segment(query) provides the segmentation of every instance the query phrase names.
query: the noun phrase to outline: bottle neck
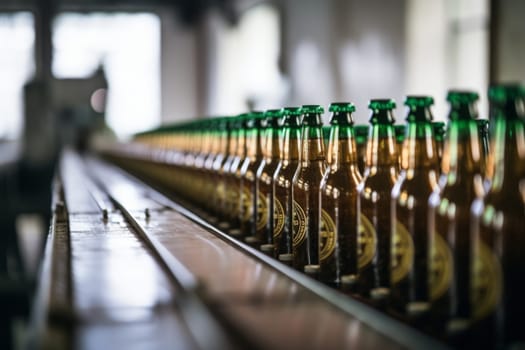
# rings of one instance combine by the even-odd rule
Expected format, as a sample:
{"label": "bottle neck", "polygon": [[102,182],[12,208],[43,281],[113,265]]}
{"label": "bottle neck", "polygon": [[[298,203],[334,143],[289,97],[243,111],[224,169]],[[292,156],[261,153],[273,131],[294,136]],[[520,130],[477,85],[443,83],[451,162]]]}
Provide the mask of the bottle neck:
{"label": "bottle neck", "polygon": [[322,130],[321,126],[310,126],[306,125],[302,127],[301,144],[301,157],[300,159],[302,167],[307,167],[316,162],[325,162],[325,155],[324,144],[322,136]]}
{"label": "bottle neck", "polygon": [[449,125],[448,136],[442,163],[442,171],[446,176],[448,185],[463,181],[467,181],[473,178],[477,175],[482,175],[483,171],[482,166],[482,146],[479,139],[476,121],[472,119],[462,119],[458,120],[452,120]]}
{"label": "bottle neck", "polygon": [[515,192],[519,187],[519,183],[525,176],[525,136],[524,125],[522,121],[518,119],[507,119],[503,117],[497,117],[495,120],[495,135],[493,141],[493,156],[487,168],[487,178],[492,179],[491,186],[491,192],[499,191],[508,186]]}
{"label": "bottle neck", "polygon": [[406,169],[409,174],[421,169],[428,171],[430,170],[439,171],[439,158],[432,123],[427,121],[423,121],[421,122],[409,122],[407,125],[407,136],[403,144],[403,148],[401,158],[401,165],[402,169]]}
{"label": "bottle neck", "polygon": [[341,166],[356,165],[357,163],[357,151],[355,141],[353,127],[344,125],[346,126],[332,125],[330,132],[330,136],[327,157],[327,161],[332,170],[338,170]]}
{"label": "bottle neck", "polygon": [[373,124],[369,132],[369,136],[367,144],[366,157],[366,166],[372,174],[373,173],[377,172],[378,168],[395,168],[396,172],[399,167],[394,128],[392,124]]}
{"label": "bottle neck", "polygon": [[246,130],[242,129],[238,131],[237,142],[237,156],[244,158],[246,155]]}
{"label": "bottle neck", "polygon": [[265,138],[266,139],[265,144],[265,157],[268,161],[271,160],[276,160],[280,158],[281,152],[279,133],[278,129],[272,128],[267,128]]}
{"label": "bottle neck", "polygon": [[252,128],[247,131],[247,142],[246,146],[247,152],[247,156],[253,159],[260,157],[261,157],[262,153],[261,152],[261,142],[263,139],[260,134],[261,134],[260,130],[256,128]]}
{"label": "bottle neck", "polygon": [[299,127],[283,127],[283,134],[281,154],[281,159],[285,162],[291,162],[299,160],[300,138],[300,132],[301,132]]}

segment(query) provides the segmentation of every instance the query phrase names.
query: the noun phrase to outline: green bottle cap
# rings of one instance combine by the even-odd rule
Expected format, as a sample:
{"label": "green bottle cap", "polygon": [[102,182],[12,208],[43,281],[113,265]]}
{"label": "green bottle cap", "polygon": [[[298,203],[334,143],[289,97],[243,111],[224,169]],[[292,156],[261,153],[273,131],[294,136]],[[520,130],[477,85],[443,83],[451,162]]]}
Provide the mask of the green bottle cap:
{"label": "green bottle cap", "polygon": [[329,107],[329,111],[333,113],[350,113],[355,112],[356,109],[354,104],[353,104],[349,102],[333,102],[335,103],[331,103]]}
{"label": "green bottle cap", "polygon": [[303,114],[322,114],[324,113],[324,109],[322,106],[318,105],[303,105],[301,108],[302,115]]}
{"label": "green bottle cap", "polygon": [[450,104],[451,108],[449,115],[449,120],[474,120],[478,118],[477,110],[474,106],[474,103],[479,99],[479,95],[476,92],[468,91],[450,90],[447,95],[447,100]]}
{"label": "green bottle cap", "polygon": [[375,124],[379,123],[386,124],[392,124],[396,121],[393,114],[393,110],[396,106],[396,102],[392,99],[374,99],[370,101],[368,108],[372,110],[372,114],[370,119],[370,123]]}
{"label": "green bottle cap", "polygon": [[433,117],[430,108],[434,103],[433,97],[428,96],[407,96],[404,103],[408,108],[406,119],[406,121],[411,122],[428,122],[432,121]]}
{"label": "green bottle cap", "polygon": [[300,125],[301,109],[300,107],[287,107],[283,108],[283,126],[294,127],[299,127]]}
{"label": "green bottle cap", "polygon": [[396,108],[396,104],[394,100],[392,99],[371,99],[369,103],[368,108],[374,111],[377,110],[391,110],[395,108]]}
{"label": "green bottle cap", "polygon": [[447,101],[451,103],[452,104],[470,104],[475,102],[480,99],[478,93],[471,91],[454,90],[450,90],[447,95]]}
{"label": "green bottle cap", "polygon": [[283,109],[283,116],[291,115],[298,116],[302,115],[301,107],[286,107],[284,108]]}
{"label": "green bottle cap", "polygon": [[324,113],[324,108],[319,105],[304,105],[301,107],[301,111],[303,115],[302,125],[305,126],[320,126],[322,125],[321,114]]}
{"label": "green bottle cap", "polygon": [[499,104],[505,104],[510,101],[525,98],[525,87],[518,83],[512,83],[508,84],[499,84],[490,86],[488,92],[489,99],[492,103]]}
{"label": "green bottle cap", "polygon": [[265,127],[266,123],[265,122],[265,113],[261,111],[253,111],[249,113],[249,117],[248,128],[261,128]]}
{"label": "green bottle cap", "polygon": [[416,96],[410,95],[406,97],[404,104],[405,105],[409,107],[429,107],[433,105],[434,103],[434,99],[430,96]]}
{"label": "green bottle cap", "polygon": [[266,118],[266,126],[269,127],[276,128],[280,126],[280,122],[282,118],[283,114],[283,110],[281,109],[270,109],[265,112]]}

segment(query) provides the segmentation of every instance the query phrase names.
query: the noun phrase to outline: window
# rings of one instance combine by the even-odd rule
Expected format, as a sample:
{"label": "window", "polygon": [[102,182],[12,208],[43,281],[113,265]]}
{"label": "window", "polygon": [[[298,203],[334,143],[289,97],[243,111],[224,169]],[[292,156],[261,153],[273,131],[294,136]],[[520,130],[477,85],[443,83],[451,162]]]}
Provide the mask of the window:
{"label": "window", "polygon": [[54,52],[52,72],[56,78],[80,78],[90,76],[103,63],[109,87],[107,101],[106,119],[109,126],[120,136],[126,135],[157,126],[160,122],[160,19],[153,13],[93,13],[89,14],[63,13],[55,19],[53,35]]}

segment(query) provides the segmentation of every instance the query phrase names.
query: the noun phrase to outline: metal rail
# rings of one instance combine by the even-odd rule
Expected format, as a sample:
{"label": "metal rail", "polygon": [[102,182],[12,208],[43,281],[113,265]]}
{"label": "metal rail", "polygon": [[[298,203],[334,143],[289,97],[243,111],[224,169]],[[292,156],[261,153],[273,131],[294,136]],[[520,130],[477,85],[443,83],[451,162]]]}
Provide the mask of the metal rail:
{"label": "metal rail", "polygon": [[202,301],[199,295],[200,284],[196,277],[172,254],[168,251],[164,245],[144,228],[122,202],[107,189],[95,175],[86,169],[93,184],[100,189],[98,196],[102,193],[109,199],[122,214],[139,237],[143,240],[165,272],[171,281],[181,289],[175,300],[176,305],[188,327],[188,331],[192,334],[194,340],[198,348],[205,349],[234,349],[239,347],[227,334],[224,329]]}

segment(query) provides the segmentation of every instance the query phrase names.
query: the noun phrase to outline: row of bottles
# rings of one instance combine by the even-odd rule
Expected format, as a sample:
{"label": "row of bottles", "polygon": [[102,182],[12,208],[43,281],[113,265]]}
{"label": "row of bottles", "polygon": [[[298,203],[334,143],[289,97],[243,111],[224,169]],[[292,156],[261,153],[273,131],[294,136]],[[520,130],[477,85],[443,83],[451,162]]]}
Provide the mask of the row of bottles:
{"label": "row of bottles", "polygon": [[437,334],[445,334],[456,346],[465,342],[492,347],[523,342],[525,335],[520,330],[520,317],[525,315],[524,289],[525,261],[520,255],[525,243],[523,224],[525,216],[525,89],[518,85],[497,85],[489,89],[491,108],[489,142],[489,121],[477,118],[477,93],[466,91],[449,91],[447,99],[451,107],[447,124],[433,121],[431,110],[433,99],[427,96],[406,97],[406,124],[395,127],[394,100],[371,100],[370,105],[370,126],[354,126],[352,117],[355,107],[350,103],[330,104],[330,128],[322,127],[322,106],[311,105],[248,113],[240,116],[200,120],[137,136],[132,147],[120,150],[119,156],[144,159],[165,165],[150,176],[168,186],[178,195],[204,211],[209,219],[224,231],[271,256],[332,286],[388,307],[412,321],[427,320]]}

